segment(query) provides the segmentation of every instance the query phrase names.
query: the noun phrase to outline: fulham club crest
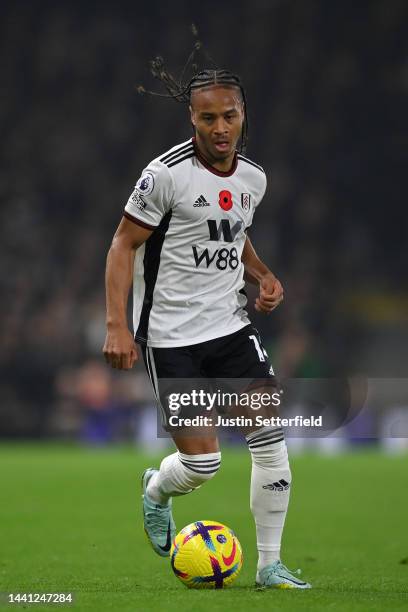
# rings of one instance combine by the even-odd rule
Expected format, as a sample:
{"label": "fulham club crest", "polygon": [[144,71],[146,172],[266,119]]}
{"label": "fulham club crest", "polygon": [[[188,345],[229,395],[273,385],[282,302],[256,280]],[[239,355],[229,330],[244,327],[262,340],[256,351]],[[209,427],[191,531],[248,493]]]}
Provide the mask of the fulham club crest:
{"label": "fulham club crest", "polygon": [[249,212],[251,203],[251,195],[248,193],[242,193],[241,196],[241,201],[242,207],[245,212]]}

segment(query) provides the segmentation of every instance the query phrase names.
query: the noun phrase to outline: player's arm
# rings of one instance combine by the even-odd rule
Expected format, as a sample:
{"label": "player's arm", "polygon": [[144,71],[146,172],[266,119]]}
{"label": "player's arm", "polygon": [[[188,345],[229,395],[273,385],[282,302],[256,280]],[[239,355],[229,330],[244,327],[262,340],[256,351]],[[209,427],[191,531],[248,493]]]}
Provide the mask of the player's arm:
{"label": "player's arm", "polygon": [[107,258],[105,281],[106,287],[106,317],[107,333],[103,351],[107,363],[118,369],[130,369],[138,358],[136,345],[127,323],[127,309],[128,297],[133,278],[133,264],[136,250],[151,236],[152,230],[146,229],[130,221],[124,217],[121,221],[114,236]]}
{"label": "player's arm", "polygon": [[277,307],[283,299],[283,289],[281,283],[263,262],[259,259],[251,242],[247,235],[241,259],[244,265],[245,273],[245,279],[254,284],[259,285],[259,296],[255,302],[255,309],[260,312],[270,313],[273,309]]}

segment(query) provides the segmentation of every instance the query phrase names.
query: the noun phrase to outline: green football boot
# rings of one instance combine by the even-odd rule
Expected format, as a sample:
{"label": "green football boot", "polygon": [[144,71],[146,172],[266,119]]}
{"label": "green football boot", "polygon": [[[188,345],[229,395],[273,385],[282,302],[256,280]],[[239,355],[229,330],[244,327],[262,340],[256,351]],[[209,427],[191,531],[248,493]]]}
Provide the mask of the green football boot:
{"label": "green football boot", "polygon": [[158,470],[154,468],[147,468],[142,475],[142,497],[143,509],[144,529],[147,537],[154,551],[159,555],[163,557],[168,557],[170,553],[171,544],[176,534],[176,527],[173,519],[171,510],[172,506],[172,500],[170,499],[167,505],[161,505],[154,502],[149,499],[146,493],[147,486],[150,479]]}
{"label": "green football boot", "polygon": [[273,563],[265,567],[259,572],[257,572],[256,579],[256,586],[267,588],[290,589],[307,589],[312,588],[310,584],[299,579],[293,574],[300,575],[302,570],[296,570],[292,572],[278,560]]}

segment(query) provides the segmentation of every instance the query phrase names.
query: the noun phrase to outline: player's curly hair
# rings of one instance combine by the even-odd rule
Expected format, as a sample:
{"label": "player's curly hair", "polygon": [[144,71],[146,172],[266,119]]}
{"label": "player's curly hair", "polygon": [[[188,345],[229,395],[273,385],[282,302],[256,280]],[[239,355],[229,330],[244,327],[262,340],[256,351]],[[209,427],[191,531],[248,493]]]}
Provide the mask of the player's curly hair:
{"label": "player's curly hair", "polygon": [[[244,108],[244,119],[241,138],[240,149],[240,153],[245,153],[248,137],[248,120],[245,90],[239,76],[226,69],[220,69],[205,50],[201,41],[197,40],[191,53],[182,71],[181,75],[178,80],[166,69],[163,58],[159,56],[149,62],[153,76],[162,82],[166,88],[168,92],[167,94],[146,90],[143,85],[139,85],[136,89],[141,94],[147,94],[169,98],[182,103],[190,103],[192,91],[213,85],[222,85],[239,88]],[[193,63],[194,57],[199,50],[202,50],[208,59],[215,65],[215,69],[206,69],[197,72],[198,68],[197,64]],[[184,78],[189,69],[193,70],[195,74],[188,80]],[[198,36],[197,30],[193,24],[192,29],[195,38]]]}

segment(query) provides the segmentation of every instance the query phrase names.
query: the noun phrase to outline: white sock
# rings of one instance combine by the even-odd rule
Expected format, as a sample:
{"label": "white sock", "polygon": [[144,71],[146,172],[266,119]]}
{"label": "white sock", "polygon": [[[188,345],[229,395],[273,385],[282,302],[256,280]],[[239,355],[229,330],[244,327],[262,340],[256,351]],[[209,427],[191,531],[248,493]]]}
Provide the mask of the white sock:
{"label": "white sock", "polygon": [[219,452],[195,455],[188,455],[178,452],[164,458],[161,463],[159,471],[152,476],[148,484],[146,492],[149,498],[153,501],[161,505],[166,505],[170,497],[189,493],[214,476],[220,467],[221,457],[221,453]]}
{"label": "white sock", "polygon": [[250,503],[256,526],[257,546],[259,555],[258,562],[258,571],[280,558],[281,539],[289,501],[291,476],[286,445],[281,428],[264,427],[260,430],[253,432],[246,437],[247,442],[252,458],[251,490]]}

